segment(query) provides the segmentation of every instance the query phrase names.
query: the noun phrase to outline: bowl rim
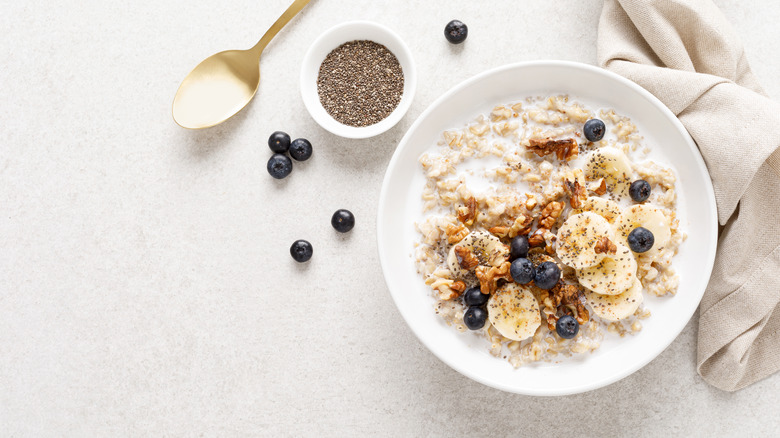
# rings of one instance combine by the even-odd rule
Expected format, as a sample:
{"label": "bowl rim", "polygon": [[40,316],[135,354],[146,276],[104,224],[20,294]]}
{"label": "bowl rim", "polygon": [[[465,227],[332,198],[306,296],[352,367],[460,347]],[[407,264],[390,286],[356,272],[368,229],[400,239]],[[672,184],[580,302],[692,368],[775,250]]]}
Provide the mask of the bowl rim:
{"label": "bowl rim", "polygon": [[[581,393],[597,389],[621,380],[642,368],[662,353],[682,332],[698,308],[698,304],[692,307],[685,321],[668,341],[658,343],[652,354],[612,375],[576,387],[535,389],[518,388],[490,380],[464,366],[460,366],[455,359],[432,347],[418,332],[415,327],[409,320],[399,300],[400,296],[394,292],[387,276],[390,271],[386,247],[383,239],[385,224],[390,219],[384,209],[391,191],[389,175],[392,169],[396,167],[402,152],[408,145],[410,136],[429,115],[451,96],[490,76],[511,69],[541,67],[560,67],[582,70],[604,76],[621,83],[632,89],[667,117],[691,149],[698,172],[709,175],[705,162],[697,146],[684,126],[671,110],[647,90],[634,82],[617,74],[599,67],[574,61],[552,60],[537,60],[507,64],[484,71],[461,82],[449,89],[430,104],[416,119],[399,142],[386,170],[379,197],[376,227],[377,237],[377,250],[384,279],[396,308],[407,325],[421,343],[440,360],[459,373],[484,385],[507,392],[535,396],[560,396]],[[706,261],[706,265],[700,273],[709,279],[714,266],[714,260],[717,247],[717,210],[711,178],[704,178],[709,206],[709,214],[713,221],[708,238],[711,243],[712,250]],[[706,289],[706,284],[697,294],[695,303],[700,303]]]}
{"label": "bowl rim", "polygon": [[[414,97],[417,85],[416,66],[412,53],[405,41],[395,32],[386,26],[372,21],[364,20],[355,20],[338,24],[326,30],[315,39],[307,50],[302,60],[299,81],[299,90],[305,106],[311,117],[324,129],[336,135],[347,138],[358,139],[367,138],[382,134],[397,124],[403,117],[410,107]],[[321,63],[314,60],[315,53],[321,50],[327,38],[339,32],[347,32],[351,29],[355,29],[356,33],[329,49],[326,54],[341,44],[351,41],[364,39],[371,40],[371,38],[361,38],[360,32],[368,28],[381,32],[398,46],[402,54],[397,53],[388,47],[398,60],[403,70],[404,82],[403,95],[397,107],[385,118],[375,124],[362,127],[355,127],[342,124],[331,117],[324,109],[315,90],[313,95],[305,89],[314,68],[313,76],[316,80],[317,75],[316,71]],[[316,110],[322,108],[322,113]]]}

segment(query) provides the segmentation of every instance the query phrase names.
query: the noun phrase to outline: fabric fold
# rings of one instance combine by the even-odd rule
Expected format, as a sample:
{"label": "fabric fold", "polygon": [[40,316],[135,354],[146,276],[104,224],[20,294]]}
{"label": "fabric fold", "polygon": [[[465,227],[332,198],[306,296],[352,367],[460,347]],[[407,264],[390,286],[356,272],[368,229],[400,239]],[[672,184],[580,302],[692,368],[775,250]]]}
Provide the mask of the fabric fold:
{"label": "fabric fold", "polygon": [[600,65],[641,85],[665,103],[678,117],[696,142],[708,168],[714,188],[721,231],[714,269],[700,307],[697,368],[704,379],[718,388],[734,391],[780,370],[780,187],[780,105],[767,97],[750,69],[738,36],[711,0],[605,0],[599,26],[598,53]]}

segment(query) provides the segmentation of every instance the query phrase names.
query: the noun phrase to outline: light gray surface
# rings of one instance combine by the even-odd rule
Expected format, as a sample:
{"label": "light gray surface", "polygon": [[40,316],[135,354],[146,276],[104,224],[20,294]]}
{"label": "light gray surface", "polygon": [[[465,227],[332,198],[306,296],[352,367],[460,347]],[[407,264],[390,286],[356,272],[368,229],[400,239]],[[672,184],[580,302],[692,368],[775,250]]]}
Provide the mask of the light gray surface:
{"label": "light gray surface", "polygon": [[[400,318],[385,287],[376,252],[375,214],[382,176],[395,146],[416,116],[441,93],[474,74],[512,61],[562,59],[594,63],[600,1],[376,1],[316,0],[269,46],[261,64],[261,88],[255,102],[235,119],[208,131],[188,132],[173,124],[169,105],[180,80],[200,59],[223,49],[248,47],[287,5],[287,0],[91,2],[13,2],[0,15],[0,213],[0,428],[2,436],[212,435],[461,435],[597,435],[724,434],[768,435],[778,430],[779,375],[732,395],[710,387],[695,374],[695,322],[658,358],[632,376],[599,391],[563,398],[532,398],[499,392],[459,376],[424,349]],[[319,128],[308,116],[298,95],[298,71],[303,53],[319,32],[350,18],[375,20],[396,30],[409,44],[418,62],[419,86],[414,104],[399,125],[380,137],[359,141],[338,139]],[[773,98],[780,98],[780,53],[776,49],[780,6],[766,2],[717,1],[743,37],[752,66]],[[279,183],[266,174],[267,136],[277,128],[313,141],[314,157]],[[470,25],[470,39],[461,47],[448,46],[441,33],[445,23],[456,16]],[[340,237],[329,226],[330,215],[338,208],[352,209],[358,219],[354,232]],[[308,238],[316,247],[313,261],[299,267],[289,258],[288,247],[297,238]]]}

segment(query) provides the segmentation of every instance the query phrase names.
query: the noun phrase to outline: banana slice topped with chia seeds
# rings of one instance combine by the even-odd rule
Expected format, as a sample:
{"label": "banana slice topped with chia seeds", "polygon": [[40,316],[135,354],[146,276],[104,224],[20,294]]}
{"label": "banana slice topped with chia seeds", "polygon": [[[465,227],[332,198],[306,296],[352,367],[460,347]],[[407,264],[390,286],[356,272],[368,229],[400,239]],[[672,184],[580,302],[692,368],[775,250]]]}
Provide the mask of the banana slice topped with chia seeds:
{"label": "banana slice topped with chia seeds", "polygon": [[473,269],[465,269],[462,265],[463,259],[457,252],[456,248],[459,247],[469,250],[479,260],[479,265],[488,266],[497,266],[506,261],[509,255],[509,250],[508,246],[501,242],[498,237],[486,231],[475,231],[470,233],[450,249],[447,260],[449,269],[455,278],[466,278]]}
{"label": "banana slice topped with chia seeds", "polygon": [[594,314],[605,320],[612,321],[618,321],[629,317],[633,315],[639,307],[643,301],[642,286],[641,282],[637,279],[627,291],[617,295],[605,295],[586,290],[584,294],[587,305],[591,308]]}
{"label": "banana slice topped with chia seeds", "polygon": [[617,249],[615,254],[608,254],[596,265],[591,267],[580,269],[576,271],[579,283],[592,291],[600,294],[611,295],[617,295],[623,293],[632,286],[637,279],[637,263],[630,249],[623,245],[617,244]]}
{"label": "banana slice topped with chia seeds", "polygon": [[585,175],[589,180],[594,181],[604,177],[607,187],[607,192],[619,197],[628,196],[628,193],[633,174],[632,166],[630,161],[622,151],[616,148],[607,146],[592,151],[587,157],[585,168]]}
{"label": "banana slice topped with chia seeds", "polygon": [[608,221],[598,214],[591,212],[583,212],[570,216],[559,229],[557,237],[557,246],[556,253],[563,263],[576,269],[581,269],[596,265],[604,258],[605,254],[596,251],[597,242],[605,236],[611,239],[612,235],[612,229]]}
{"label": "banana slice topped with chia seeds", "polygon": [[506,338],[519,341],[526,339],[534,335],[541,323],[541,316],[538,302],[529,288],[515,283],[507,283],[496,291],[490,298],[487,305],[489,321]]}

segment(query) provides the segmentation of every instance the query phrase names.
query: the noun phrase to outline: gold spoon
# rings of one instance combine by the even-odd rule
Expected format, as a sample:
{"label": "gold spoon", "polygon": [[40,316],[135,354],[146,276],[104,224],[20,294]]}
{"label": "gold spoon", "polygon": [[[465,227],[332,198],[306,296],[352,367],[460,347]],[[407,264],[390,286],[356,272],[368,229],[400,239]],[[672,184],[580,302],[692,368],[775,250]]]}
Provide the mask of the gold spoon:
{"label": "gold spoon", "polygon": [[178,90],[173,102],[173,117],[176,123],[185,128],[194,129],[208,128],[223,122],[237,113],[249,103],[256,93],[260,80],[259,64],[260,56],[267,45],[290,20],[308,4],[310,0],[295,0],[252,48],[245,50],[231,50],[220,52],[207,58],[199,64],[185,77]]}

